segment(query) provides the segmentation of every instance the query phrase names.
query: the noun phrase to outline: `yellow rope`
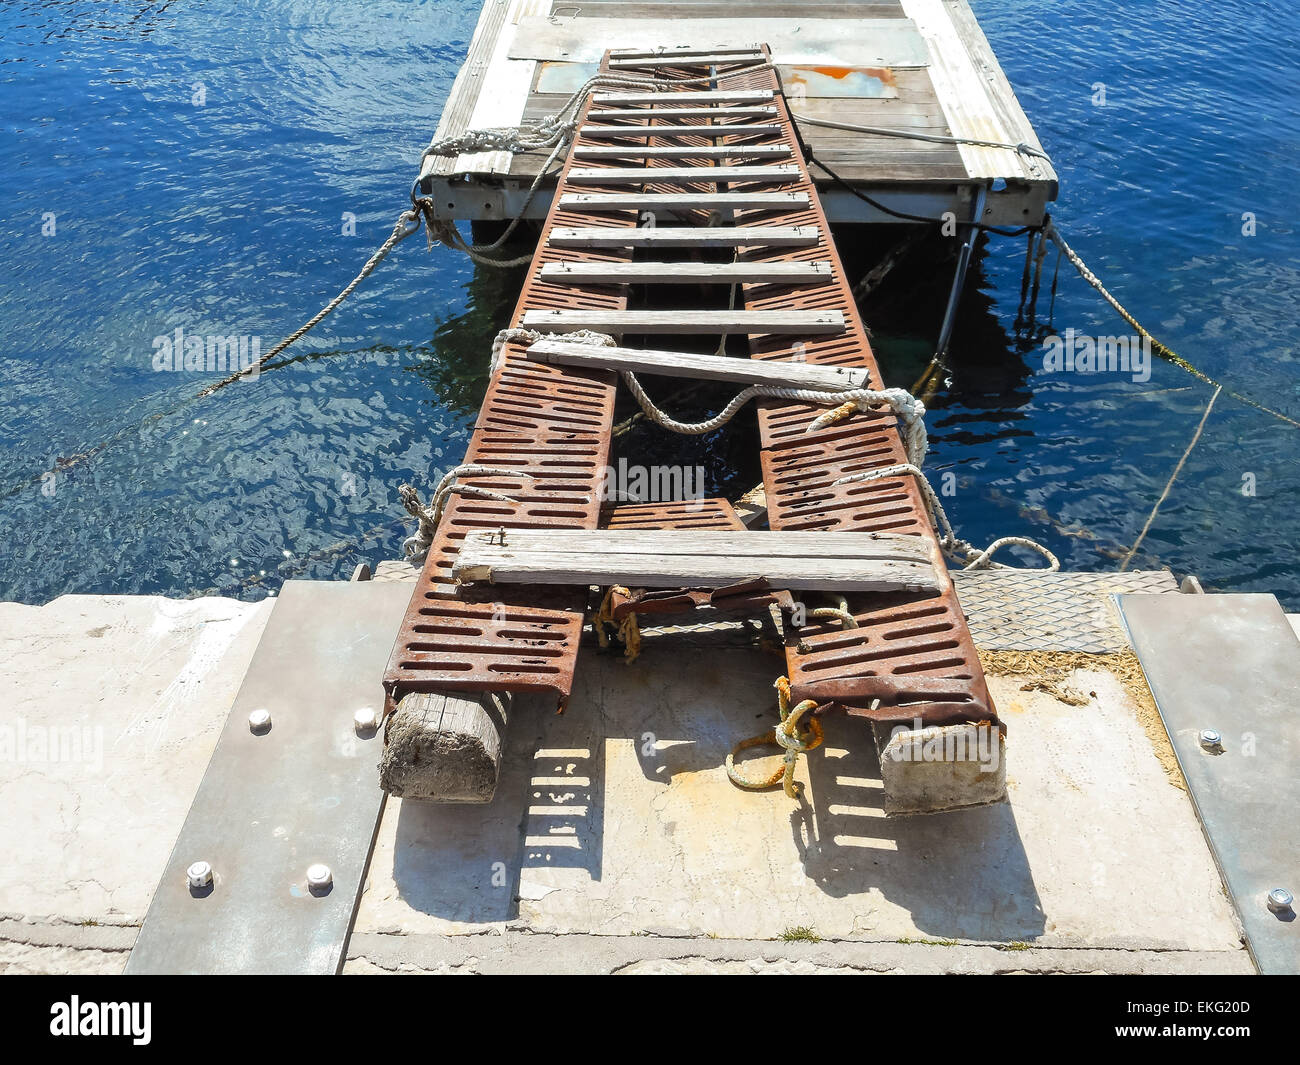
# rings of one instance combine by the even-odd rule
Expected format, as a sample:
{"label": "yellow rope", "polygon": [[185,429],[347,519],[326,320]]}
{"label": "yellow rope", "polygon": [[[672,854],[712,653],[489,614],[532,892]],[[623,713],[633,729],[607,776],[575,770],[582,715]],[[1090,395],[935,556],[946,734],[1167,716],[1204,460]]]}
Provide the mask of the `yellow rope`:
{"label": "yellow rope", "polygon": [[1139,323],[1136,319],[1107,289],[1063,238],[1053,222],[1049,219],[1045,226],[1045,235],[1054,241],[1082,278],[1096,290],[1126,322],[1151,344],[1153,352],[1163,359],[1177,366],[1205,383],[1222,390],[1231,397],[1246,405],[1294,427],[1300,428],[1300,422],[1243,394],[1228,388],[1193,365],[1155,337]]}
{"label": "yellow rope", "polygon": [[859,409],[855,402],[847,402],[825,413],[819,417],[820,427],[824,428],[830,425],[836,424],[852,416]]}
{"label": "yellow rope", "polygon": [[640,649],[640,640],[639,625],[635,612],[629,612],[619,624],[619,634],[624,644],[625,661],[630,664],[638,657]]}
{"label": "yellow rope", "polygon": [[[786,795],[792,798],[799,798],[800,786],[793,778],[798,755],[817,748],[823,742],[824,734],[820,721],[814,716],[808,717],[806,732],[799,729],[800,721],[815,709],[818,704],[813,700],[805,700],[791,709],[791,691],[789,678],[782,676],[774,684],[778,693],[778,703],[781,721],[777,726],[760,735],[740,741],[727,756],[725,764],[728,777],[735,785],[748,790],[764,790],[782,783]],[[766,745],[777,746],[784,751],[782,766],[762,779],[752,780],[742,774],[735,764],[736,755],[743,750]]]}
{"label": "yellow rope", "polygon": [[630,611],[620,622],[615,620],[612,613],[612,597],[615,592],[625,596],[630,596],[629,590],[621,586],[610,586],[606,591],[599,607],[592,617],[592,624],[601,650],[609,647],[609,639],[605,628],[606,624],[615,626],[624,645],[625,660],[630,663],[638,657],[640,649],[640,639],[639,626],[635,613]]}

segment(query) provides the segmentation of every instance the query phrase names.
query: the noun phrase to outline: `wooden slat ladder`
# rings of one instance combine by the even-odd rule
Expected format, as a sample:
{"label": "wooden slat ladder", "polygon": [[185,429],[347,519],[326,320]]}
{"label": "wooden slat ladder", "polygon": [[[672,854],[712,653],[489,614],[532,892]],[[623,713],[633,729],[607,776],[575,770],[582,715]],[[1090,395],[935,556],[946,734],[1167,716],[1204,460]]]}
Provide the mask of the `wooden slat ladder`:
{"label": "wooden slat ladder", "polygon": [[[787,668],[797,693],[883,721],[918,718],[927,723],[998,722],[920,494],[908,477],[842,487],[831,483],[843,475],[904,461],[901,437],[891,414],[860,414],[813,434],[805,430],[823,407],[765,399],[758,411],[772,533],[741,532],[734,514],[725,513],[690,534],[658,535],[676,516],[601,531],[600,482],[608,463],[618,371],[833,391],[882,385],[774,73],[766,65],[703,89],[697,79],[743,68],[767,51],[741,48],[697,53],[607,53],[601,69],[645,67],[692,84],[658,93],[599,93],[585,104],[512,325],[549,334],[591,329],[620,338],[655,334],[748,336],[752,360],[628,345],[605,347],[550,340],[505,343],[466,455],[467,462],[505,472],[467,476],[460,483],[501,492],[510,502],[453,495],[411,602],[385,678],[391,711],[411,700],[419,714],[398,729],[428,766],[426,797],[483,801],[494,788],[511,691],[549,692],[563,701],[571,690],[589,584],[723,589],[741,579],[768,577],[807,595],[848,593],[858,630],[825,623],[787,632]],[[710,285],[742,295],[725,309],[672,305],[674,285]],[[629,309],[629,285],[654,285],[670,309]],[[442,743],[436,721],[456,720],[456,742]]]}

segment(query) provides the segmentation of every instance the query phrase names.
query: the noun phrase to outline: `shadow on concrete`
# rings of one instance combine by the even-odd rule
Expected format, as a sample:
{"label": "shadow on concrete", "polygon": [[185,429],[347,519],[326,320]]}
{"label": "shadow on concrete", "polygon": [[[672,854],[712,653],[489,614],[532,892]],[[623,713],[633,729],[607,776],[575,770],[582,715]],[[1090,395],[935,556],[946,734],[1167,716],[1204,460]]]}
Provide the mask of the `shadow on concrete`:
{"label": "shadow on concrete", "polygon": [[[526,915],[583,928],[610,920],[664,922],[708,929],[718,878],[735,883],[749,906],[772,911],[752,925],[779,930],[792,914],[826,912],[813,896],[842,901],[840,927],[881,928],[873,914],[882,901],[904,910],[926,938],[997,941],[1031,940],[1044,931],[1044,916],[1012,809],[1008,804],[935,816],[885,819],[878,759],[867,723],[836,716],[827,721],[827,745],[811,753],[798,772],[809,793],[796,804],[779,793],[745,793],[726,782],[723,766],[734,743],[772,727],[777,709],[771,685],[779,662],[753,650],[688,648],[662,644],[645,648],[642,661],[630,667],[613,657],[586,657],[569,709],[558,717],[547,700],[517,699],[500,786],[493,803],[478,808],[403,804],[397,828],[394,879],[407,905],[446,920],[475,924],[517,920],[521,901],[533,902]],[[607,847],[615,862],[608,886],[590,891],[604,876]],[[776,751],[752,767],[755,775],[779,765]],[[637,884],[635,898],[615,899],[630,884]]]}
{"label": "shadow on concrete", "polygon": [[555,715],[553,705],[542,698],[517,697],[509,726],[501,778],[493,801],[485,805],[445,805],[415,802],[401,804],[396,832],[393,877],[400,896],[412,908],[446,920],[478,925],[518,919],[520,898],[530,898],[548,886],[537,879],[539,870],[578,869],[594,881],[600,881],[604,819],[604,744],[585,734],[574,738],[546,726]]}
{"label": "shadow on concrete", "polygon": [[826,721],[827,745],[807,755],[806,770],[812,802],[805,795],[791,814],[792,835],[810,880],[829,896],[844,897],[875,888],[885,899],[908,910],[918,930],[936,938],[1006,941],[1029,940],[1045,931],[1045,917],[1010,803],[930,815],[886,818],[879,760],[867,722],[840,716]]}

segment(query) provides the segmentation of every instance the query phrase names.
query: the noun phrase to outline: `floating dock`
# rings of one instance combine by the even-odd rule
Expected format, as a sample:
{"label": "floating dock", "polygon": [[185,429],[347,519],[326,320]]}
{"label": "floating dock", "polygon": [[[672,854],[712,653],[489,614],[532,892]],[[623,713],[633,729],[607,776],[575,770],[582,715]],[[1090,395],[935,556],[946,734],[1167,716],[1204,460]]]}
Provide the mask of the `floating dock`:
{"label": "floating dock", "polygon": [[[513,127],[550,116],[595,73],[606,49],[659,52],[768,46],[803,143],[814,158],[828,165],[850,186],[894,211],[933,219],[946,212],[996,225],[1039,225],[1057,192],[1057,175],[1047,159],[1005,148],[945,143],[815,125],[812,121],[1042,148],[966,0],[894,0],[854,4],[800,0],[740,4],[686,0],[590,0],[579,5],[552,4],[547,0],[486,0],[466,59],[442,112],[435,139],[492,127]],[[490,151],[426,160],[419,182],[441,218],[477,221],[546,218],[555,186],[553,177],[543,180],[539,196],[525,203],[547,155]],[[861,199],[812,168],[830,224],[893,222],[900,220]],[[736,102],[762,118],[767,104]]]}

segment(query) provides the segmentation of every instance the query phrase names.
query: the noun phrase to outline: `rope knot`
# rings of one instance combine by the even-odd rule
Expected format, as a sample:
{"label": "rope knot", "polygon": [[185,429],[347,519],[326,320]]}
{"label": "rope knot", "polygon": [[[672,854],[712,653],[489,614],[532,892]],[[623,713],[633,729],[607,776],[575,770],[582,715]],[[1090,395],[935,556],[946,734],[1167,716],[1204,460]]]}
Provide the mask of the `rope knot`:
{"label": "rope knot", "polygon": [[[824,736],[822,725],[816,716],[807,716],[807,729],[800,729],[801,719],[815,711],[817,705],[814,700],[804,700],[791,710],[791,686],[787,677],[781,676],[773,685],[777,689],[780,723],[763,734],[740,741],[727,756],[725,764],[729,779],[739,787],[749,790],[763,790],[782,784],[785,794],[791,798],[798,798],[801,786],[794,779],[794,772],[799,754],[813,750],[822,744]],[[777,746],[784,751],[781,767],[760,780],[753,780],[744,776],[735,764],[735,757],[743,750],[760,746]]]}

